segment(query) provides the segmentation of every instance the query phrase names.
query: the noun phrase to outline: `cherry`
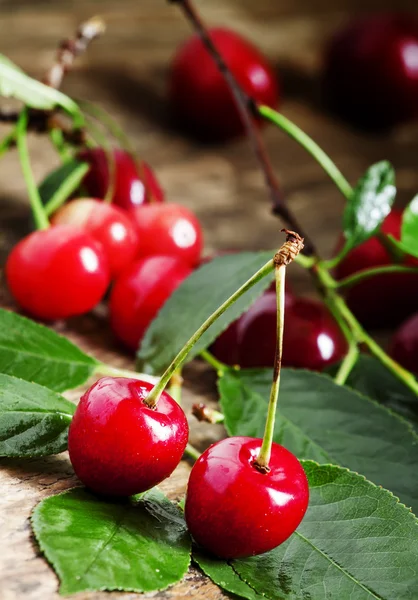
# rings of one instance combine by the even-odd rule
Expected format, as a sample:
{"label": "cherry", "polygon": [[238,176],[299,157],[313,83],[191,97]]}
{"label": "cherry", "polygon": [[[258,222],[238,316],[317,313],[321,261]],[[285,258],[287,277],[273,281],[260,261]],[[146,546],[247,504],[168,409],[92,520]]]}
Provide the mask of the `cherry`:
{"label": "cherry", "polygon": [[69,454],[74,470],[81,481],[95,492],[113,496],[128,496],[142,492],[154,486],[169,476],[180,462],[188,440],[188,426],[186,417],[182,409],[169,394],[163,392],[155,407],[148,406],[146,402],[147,395],[154,386],[150,383],[136,379],[104,377],[96,382],[81,398],[70,426],[68,440]]}
{"label": "cherry", "polygon": [[229,559],[255,555],[271,550],[285,541],[299,525],[307,509],[309,498],[308,482],[302,466],[294,455],[282,446],[272,443],[269,473],[261,473],[254,464],[263,440],[246,437],[233,437],[224,439],[208,448],[195,463],[190,474],[185,507],[185,518],[189,529],[196,542],[218,557]]}
{"label": "cherry", "polygon": [[[351,310],[365,327],[388,327],[398,324],[417,309],[418,286],[418,274],[408,273],[393,273],[379,275],[362,281],[348,289],[346,293],[346,300]],[[335,276],[339,280],[365,269],[393,264],[393,259],[377,237],[373,237],[350,252],[336,268]],[[382,232],[393,235],[396,239],[400,239],[402,213],[394,208],[382,224]],[[403,264],[407,266],[418,266],[418,259],[407,257]]]}
{"label": "cherry", "polygon": [[[198,36],[194,35],[178,49],[171,66],[169,84],[169,102],[174,117],[188,127],[196,136],[211,140],[222,140],[239,135],[245,130],[233,97],[228,85]],[[276,74],[267,60],[252,44],[236,33],[226,28],[212,28],[209,32],[213,41],[240,85],[257,103],[264,104],[274,108],[278,105],[279,95]]]}
{"label": "cherry", "polygon": [[[117,148],[114,152],[114,161],[115,175],[112,202],[122,208],[127,209],[150,202],[161,202],[165,199],[163,192],[150,166],[146,162],[141,162],[141,168],[136,165],[134,160],[130,154]],[[83,181],[83,185],[91,197],[103,199],[107,192],[110,181],[108,161],[105,150],[101,148],[85,149],[78,154],[78,158],[89,163],[91,167]]]}
{"label": "cherry", "polygon": [[173,292],[193,270],[176,257],[162,256],[154,256],[138,260],[127,269],[116,282],[111,293],[109,306],[111,327],[117,337],[130,349],[136,350],[147,328],[162,306]]}
{"label": "cherry", "polygon": [[333,108],[345,117],[360,125],[382,129],[390,127],[399,122],[418,117],[418,20],[413,14],[376,14],[355,19],[338,32],[331,42],[325,58],[325,76],[324,80],[325,92]]}
{"label": "cherry", "polygon": [[399,328],[392,338],[390,352],[391,356],[405,368],[415,373],[418,373],[418,313],[416,313],[405,322]]}
{"label": "cherry", "polygon": [[6,268],[6,277],[11,293],[20,306],[34,317],[46,320],[52,320],[82,314],[92,309],[102,298],[109,284],[109,270],[105,254],[100,244],[86,233],[71,225],[58,225],[49,229],[36,231],[27,236],[16,245],[7,259]]}
{"label": "cherry", "polygon": [[187,208],[178,204],[151,204],[133,209],[130,214],[136,225],[139,236],[139,242],[138,255],[142,257],[153,255],[164,255],[177,257],[192,267],[196,266],[200,263],[203,241],[203,236],[200,224],[196,216]]}
{"label": "cherry", "polygon": [[136,256],[138,251],[138,236],[135,226],[131,221],[125,211],[116,206],[93,199],[84,198],[71,201],[55,213],[51,221],[53,225],[62,224],[71,224],[88,233],[102,245],[107,257],[111,276],[113,278],[120,274],[133,260]]}
{"label": "cherry", "polygon": [[[339,328],[325,307],[319,302],[305,298],[296,298],[285,313],[282,366],[301,368],[321,371],[331,364],[341,359],[347,353],[347,344]],[[243,368],[272,367],[274,363],[276,340],[276,300],[275,293],[269,292],[260,298],[241,319],[239,327],[239,363]]]}

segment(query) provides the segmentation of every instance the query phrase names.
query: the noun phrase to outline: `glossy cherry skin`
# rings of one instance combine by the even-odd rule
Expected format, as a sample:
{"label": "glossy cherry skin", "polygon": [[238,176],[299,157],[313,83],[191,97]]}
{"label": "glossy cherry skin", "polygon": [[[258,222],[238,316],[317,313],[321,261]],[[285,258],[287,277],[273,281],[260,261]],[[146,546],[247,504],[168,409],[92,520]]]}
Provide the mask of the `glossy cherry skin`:
{"label": "glossy cherry skin", "polygon": [[[150,166],[143,161],[138,167],[130,154],[120,149],[115,149],[114,154],[115,176],[112,202],[124,209],[129,209],[150,202],[163,202],[164,194]],[[91,197],[103,199],[107,192],[109,184],[109,168],[106,153],[102,148],[95,148],[82,151],[78,154],[78,158],[89,163],[91,167],[83,181],[83,186]]]}
{"label": "glossy cherry skin", "polygon": [[104,377],[96,382],[81,398],[70,426],[68,441],[69,454],[74,470],[81,481],[88,487],[98,493],[113,496],[128,496],[142,492],[156,485],[169,476],[179,464],[188,441],[188,426],[186,417],[182,409],[169,394],[163,392],[155,408],[151,408],[144,402],[153,385],[147,382],[129,378]]}
{"label": "glossy cherry skin", "polygon": [[384,129],[402,121],[418,117],[418,19],[412,14],[376,14],[358,18],[351,22],[338,32],[330,44],[325,59],[325,94],[335,110],[355,123],[372,128]]}
{"label": "glossy cherry skin", "polygon": [[189,479],[185,507],[185,516],[188,528],[196,542],[218,557],[228,559],[239,558],[264,553],[283,543],[296,529],[304,517],[309,501],[309,491],[307,479],[302,466],[294,455],[282,446],[273,443],[270,464],[270,471],[266,474],[261,473],[254,465],[263,440],[246,437],[230,437],[210,446],[194,464]]}
{"label": "glossy cherry skin", "polygon": [[135,227],[125,211],[116,206],[94,199],[83,198],[74,200],[66,204],[55,213],[51,221],[53,225],[62,224],[67,224],[75,226],[89,234],[102,245],[107,258],[111,277],[115,278],[134,260],[138,252],[138,235]]}
{"label": "glossy cherry skin", "polygon": [[[347,344],[340,330],[325,307],[317,301],[305,298],[296,298],[291,306],[285,313],[282,366],[302,368],[321,371],[331,364],[341,359],[347,353]],[[269,292],[260,298],[241,319],[239,330],[239,363],[243,368],[272,367],[274,363],[274,359],[276,343],[276,302],[275,293]]]}
{"label": "glossy cherry skin", "polygon": [[109,307],[111,328],[117,337],[129,348],[136,351],[147,328],[162,306],[173,292],[192,271],[188,266],[175,257],[163,256],[155,256],[137,260],[127,269],[116,282],[111,292]]}
{"label": "glossy cherry skin", "polygon": [[[213,141],[225,140],[243,133],[244,127],[233,97],[227,84],[198,36],[194,35],[178,49],[171,66],[168,91],[170,107],[175,119],[183,124],[197,137]],[[209,33],[212,39],[228,66],[243,89],[258,103],[267,105],[276,108],[279,100],[278,84],[275,72],[264,56],[252,44],[236,33],[226,28],[212,28]]]}
{"label": "glossy cherry skin", "polygon": [[164,255],[176,257],[192,267],[199,266],[203,243],[203,236],[201,226],[196,216],[187,208],[178,204],[151,204],[134,209],[129,213],[136,225],[139,238],[138,256],[142,257],[156,255]]}
{"label": "glossy cherry skin", "polygon": [[391,341],[390,355],[405,368],[415,373],[418,373],[418,313],[416,313],[401,325],[394,335]]}
{"label": "glossy cherry skin", "polygon": [[31,233],[16,245],[9,256],[6,265],[6,276],[9,289],[17,302],[28,314],[43,320],[52,320],[74,316],[88,312],[101,300],[109,284],[110,278],[107,260],[101,245],[89,235],[71,225],[60,225]]}
{"label": "glossy cherry skin", "polygon": [[[346,299],[350,308],[363,325],[371,328],[396,326],[408,316],[416,311],[418,302],[418,274],[404,273],[393,273],[379,275],[359,283],[347,290]],[[365,269],[393,264],[391,256],[380,241],[374,237],[352,250],[336,269],[335,275],[337,279],[342,279]],[[396,239],[400,239],[402,212],[393,209],[382,224],[382,231],[387,234],[392,234]],[[413,266],[418,267],[418,260],[408,256],[403,264],[407,266]]]}

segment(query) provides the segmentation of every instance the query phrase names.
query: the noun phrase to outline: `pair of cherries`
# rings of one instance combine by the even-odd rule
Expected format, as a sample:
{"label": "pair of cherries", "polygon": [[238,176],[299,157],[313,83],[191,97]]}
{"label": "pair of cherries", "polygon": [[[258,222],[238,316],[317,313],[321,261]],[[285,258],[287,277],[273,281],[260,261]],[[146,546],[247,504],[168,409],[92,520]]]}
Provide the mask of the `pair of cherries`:
{"label": "pair of cherries", "polygon": [[[306,512],[309,496],[307,478],[297,458],[285,448],[277,444],[272,445],[268,472],[258,470],[256,463],[262,440],[245,437],[231,437],[214,444],[202,454],[193,467],[189,479],[185,509],[185,517],[190,532],[196,541],[215,555],[225,558],[235,558],[263,553],[281,544],[294,532]],[[83,483],[96,492],[108,496],[128,496],[145,491],[169,476],[180,462],[188,440],[188,424],[183,410],[168,393],[163,392],[155,405],[150,405],[147,400],[152,384],[134,379],[105,377],[96,382],[81,398],[69,429],[69,454],[74,470]],[[247,499],[251,489],[251,502]]]}
{"label": "pair of cherries", "polygon": [[111,205],[98,199],[105,196],[109,183],[109,172],[106,154],[101,148],[83,151],[78,157],[91,165],[83,185],[94,198],[76,199],[65,205],[52,218],[52,227],[34,232],[18,243],[9,256],[6,266],[6,277],[13,296],[23,309],[33,316],[45,320],[65,318],[88,312],[102,299],[111,281],[115,281],[111,296],[111,320],[115,331],[126,344],[135,347],[144,329],[173,289],[189,274],[194,266],[199,263],[202,245],[202,234],[200,225],[194,214],[183,206],[163,203],[164,196],[152,171],[148,165],[137,166],[129,154],[117,149],[114,154],[115,178]]}

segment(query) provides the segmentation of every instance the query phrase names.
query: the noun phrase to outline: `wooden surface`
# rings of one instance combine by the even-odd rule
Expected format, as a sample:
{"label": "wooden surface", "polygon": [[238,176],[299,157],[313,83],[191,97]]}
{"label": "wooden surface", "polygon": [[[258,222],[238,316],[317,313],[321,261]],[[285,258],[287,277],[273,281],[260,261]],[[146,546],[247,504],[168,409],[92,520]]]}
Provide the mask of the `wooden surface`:
{"label": "wooden surface", "polygon": [[[207,252],[215,248],[261,249],[276,247],[281,223],[270,216],[268,197],[254,158],[245,140],[214,148],[197,145],[172,129],[166,119],[165,84],[168,65],[176,45],[191,31],[178,10],[163,0],[74,1],[1,0],[0,50],[34,76],[42,75],[52,61],[58,40],[71,34],[80,21],[99,12],[108,22],[107,36],[96,42],[65,81],[63,90],[73,96],[97,102],[112,113],[129,132],[137,149],[156,170],[171,202],[181,202],[195,210],[204,225]],[[230,25],[254,41],[269,56],[280,72],[285,95],[282,110],[325,148],[352,183],[370,163],[387,157],[396,166],[400,200],[403,204],[418,190],[418,125],[407,125],[385,137],[363,135],[328,116],[319,103],[317,77],[321,63],[321,49],[330,33],[351,13],[396,6],[387,0],[301,0],[297,2],[286,0],[215,0],[198,3],[209,23]],[[77,484],[66,453],[48,459],[25,461],[0,460],[0,600],[53,600],[57,598],[57,579],[41,556],[31,537],[28,516],[38,500]],[[318,166],[299,148],[279,132],[269,127],[264,134],[288,201],[324,254],[331,252],[337,237],[344,202]],[[0,258],[3,263],[9,247],[28,229],[28,206],[15,151],[0,161]],[[104,306],[93,314],[55,327],[95,355],[117,366],[132,366],[132,358],[121,353],[108,331]],[[175,599],[192,598],[215,600],[227,597],[192,567],[185,581],[162,593],[146,594],[147,598]],[[199,364],[186,370],[185,406],[205,396],[206,403],[215,401],[212,375]],[[33,137],[30,146],[35,174],[39,180],[57,164],[57,158],[45,140]],[[223,429],[192,423],[191,442],[202,448],[221,435]],[[185,462],[162,487],[174,499],[184,492],[189,466]],[[297,291],[312,293],[305,274],[294,267],[289,276]],[[134,598],[136,594],[92,593],[78,595],[79,599]],[[416,0],[396,2],[397,9],[416,9]],[[13,307],[3,285],[0,300],[3,306]],[[79,394],[73,392],[68,396],[75,400]]]}

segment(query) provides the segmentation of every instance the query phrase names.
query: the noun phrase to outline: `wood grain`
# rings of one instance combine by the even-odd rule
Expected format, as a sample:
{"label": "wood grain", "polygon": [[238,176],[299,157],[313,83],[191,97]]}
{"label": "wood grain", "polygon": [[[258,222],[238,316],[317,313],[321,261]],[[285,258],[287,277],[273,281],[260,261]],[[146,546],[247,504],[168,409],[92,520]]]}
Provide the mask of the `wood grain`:
{"label": "wood grain", "polygon": [[[71,34],[80,21],[98,13],[108,22],[107,34],[92,46],[65,81],[63,90],[74,97],[101,103],[126,128],[139,152],[155,168],[170,201],[182,203],[194,209],[204,225],[207,252],[217,248],[257,249],[274,248],[281,242],[279,221],[270,216],[268,196],[250,148],[244,139],[216,147],[201,146],[184,137],[169,124],[165,96],[167,69],[175,47],[191,33],[178,10],[163,0],[102,0],[65,0],[55,3],[44,0],[0,0],[2,15],[0,26],[1,51],[34,76],[41,76],[52,62],[58,40]],[[330,33],[352,13],[393,8],[417,10],[416,0],[394,2],[390,0],[325,0],[301,1],[251,0],[197,1],[209,23],[229,25],[251,39],[268,55],[279,72],[285,96],[282,110],[327,150],[352,184],[370,163],[386,158],[392,161],[397,171],[400,204],[409,200],[418,188],[418,126],[409,124],[384,137],[367,135],[353,130],[328,115],[319,101],[318,84],[322,49]],[[30,533],[29,514],[39,500],[77,484],[66,453],[49,459],[25,461],[0,460],[0,538],[3,550],[0,557],[0,596],[2,600],[57,600],[58,580],[39,553]],[[333,252],[344,202],[322,171],[299,147],[271,127],[265,130],[265,137],[289,204],[325,254]],[[2,263],[11,245],[30,227],[28,203],[15,151],[0,160],[0,258]],[[93,314],[54,326],[94,355],[117,366],[133,366],[132,358],[122,353],[107,329],[106,308],[101,306]],[[183,582],[166,591],[144,597],[172,600],[191,598],[216,600],[227,597],[193,567]],[[216,401],[212,375],[198,362],[186,371],[185,406],[189,409],[192,401]],[[59,162],[46,140],[33,136],[29,142],[34,171],[38,181]],[[191,423],[193,443],[202,449],[222,435],[222,427]],[[173,498],[183,495],[190,466],[185,461],[162,487]],[[305,274],[295,266],[289,276],[297,292],[313,293]],[[136,594],[92,593],[78,595],[79,600],[134,599]],[[14,309],[3,284],[1,291],[0,304]],[[80,391],[68,395],[75,401]],[[1,126],[0,134],[7,132],[7,127]],[[1,99],[2,107],[11,103]]]}

